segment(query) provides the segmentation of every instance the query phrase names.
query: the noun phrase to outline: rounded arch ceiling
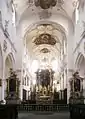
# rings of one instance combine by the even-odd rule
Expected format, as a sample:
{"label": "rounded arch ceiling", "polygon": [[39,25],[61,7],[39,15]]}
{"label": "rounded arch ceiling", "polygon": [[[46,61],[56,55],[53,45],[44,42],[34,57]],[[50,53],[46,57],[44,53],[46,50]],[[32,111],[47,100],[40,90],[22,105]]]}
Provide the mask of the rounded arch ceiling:
{"label": "rounded arch ceiling", "polygon": [[19,15],[19,17],[23,15],[21,14],[23,14],[27,11],[31,11],[28,13],[31,13],[32,15],[33,11],[36,15],[36,11],[38,13],[40,11],[44,10],[48,10],[51,11],[49,10],[54,11],[52,10],[56,11],[61,12],[61,9],[63,13],[68,15],[71,19],[72,18],[72,14],[75,8],[74,6],[74,2],[77,2],[79,0],[46,0],[48,1],[44,0],[13,0],[14,2],[15,7],[18,15]]}
{"label": "rounded arch ceiling", "polygon": [[[24,0],[26,1],[20,0],[14,0],[14,4],[16,4],[17,8],[16,6],[17,22],[17,32],[20,32],[21,29],[21,33],[18,34],[22,34],[22,38],[26,32],[26,28],[27,30],[29,25],[30,27],[30,24],[33,24],[37,22],[41,22],[45,21],[49,22],[47,21],[51,22],[51,21],[62,25],[65,29],[67,33],[68,32],[70,27],[71,31],[72,30],[74,29],[74,25],[72,21],[72,18],[73,14],[75,7],[74,9],[73,2],[75,0],[67,0],[69,1],[63,0],[58,0],[61,2],[57,4],[53,7],[51,7],[47,9],[43,9],[39,7],[36,7],[33,1],[35,0]],[[43,0],[41,0],[44,2],[47,2]],[[63,1],[63,4],[60,3]]]}

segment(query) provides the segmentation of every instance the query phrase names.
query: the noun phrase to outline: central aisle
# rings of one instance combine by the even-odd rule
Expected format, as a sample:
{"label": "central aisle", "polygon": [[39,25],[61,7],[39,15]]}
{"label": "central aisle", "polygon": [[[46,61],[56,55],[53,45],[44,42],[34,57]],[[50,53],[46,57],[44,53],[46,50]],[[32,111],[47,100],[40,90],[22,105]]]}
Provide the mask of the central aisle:
{"label": "central aisle", "polygon": [[41,114],[35,113],[37,114],[25,113],[19,113],[19,119],[69,119],[69,113],[67,112],[63,113],[65,112],[61,113],[57,113],[51,114]]}

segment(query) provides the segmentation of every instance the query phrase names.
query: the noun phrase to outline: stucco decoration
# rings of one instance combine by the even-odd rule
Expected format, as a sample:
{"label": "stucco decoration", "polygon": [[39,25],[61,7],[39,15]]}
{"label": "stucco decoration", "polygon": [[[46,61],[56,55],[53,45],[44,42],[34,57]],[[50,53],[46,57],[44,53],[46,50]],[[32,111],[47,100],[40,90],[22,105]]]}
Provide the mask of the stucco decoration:
{"label": "stucco decoration", "polygon": [[63,0],[35,0],[35,6],[38,7],[39,6],[43,9],[49,9],[51,7],[55,7],[58,3],[60,6],[63,2]]}
{"label": "stucco decoration", "polygon": [[49,49],[45,48],[44,48],[39,52],[44,53],[49,53],[51,51]]}
{"label": "stucco decoration", "polygon": [[3,47],[3,51],[6,52],[7,48],[7,43],[4,39]]}

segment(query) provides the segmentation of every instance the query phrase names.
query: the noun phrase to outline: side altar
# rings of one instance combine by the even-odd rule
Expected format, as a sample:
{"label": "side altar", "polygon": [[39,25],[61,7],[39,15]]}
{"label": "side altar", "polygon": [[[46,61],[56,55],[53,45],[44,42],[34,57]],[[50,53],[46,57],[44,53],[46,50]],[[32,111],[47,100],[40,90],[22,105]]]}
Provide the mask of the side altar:
{"label": "side altar", "polygon": [[7,81],[6,94],[7,95],[6,98],[6,103],[9,104],[19,104],[20,103],[19,94],[20,81],[19,80],[17,77],[17,75],[14,70],[13,72],[13,69],[10,69],[10,76],[5,80]]}
{"label": "side altar", "polygon": [[70,94],[69,103],[74,104],[84,104],[84,100],[83,91],[83,79],[79,74],[79,72],[75,72],[72,77],[69,83],[70,83]]}

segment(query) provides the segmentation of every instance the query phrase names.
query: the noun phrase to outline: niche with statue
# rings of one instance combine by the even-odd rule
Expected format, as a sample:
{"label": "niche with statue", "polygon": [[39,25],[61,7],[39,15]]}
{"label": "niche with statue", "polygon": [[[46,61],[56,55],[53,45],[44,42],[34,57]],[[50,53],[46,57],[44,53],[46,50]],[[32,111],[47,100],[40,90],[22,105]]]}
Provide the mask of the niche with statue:
{"label": "niche with statue", "polygon": [[14,104],[19,103],[19,92],[20,82],[18,78],[17,79],[17,75],[15,71],[12,70],[14,69],[10,69],[10,76],[5,80],[7,81],[6,94],[7,94],[6,101],[8,104],[13,103],[11,104],[16,103]]}

